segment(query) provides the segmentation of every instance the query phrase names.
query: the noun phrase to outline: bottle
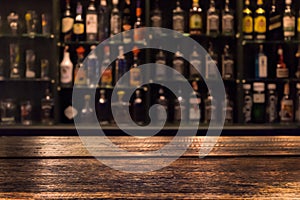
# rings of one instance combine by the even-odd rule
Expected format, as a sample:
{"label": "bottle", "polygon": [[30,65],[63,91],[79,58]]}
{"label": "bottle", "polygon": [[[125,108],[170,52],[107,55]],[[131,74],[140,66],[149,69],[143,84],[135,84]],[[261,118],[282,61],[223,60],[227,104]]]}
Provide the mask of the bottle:
{"label": "bottle", "polygon": [[216,106],[214,105],[216,105],[214,97],[211,95],[211,91],[208,91],[207,95],[207,99],[206,97],[204,104],[205,104],[205,117],[204,115],[205,119],[204,122],[206,123],[215,122],[217,118],[216,113],[217,115],[216,110]]}
{"label": "bottle", "polygon": [[191,9],[190,10],[190,16],[189,23],[190,35],[199,35],[203,33],[203,23],[202,8],[200,8],[199,4],[199,0],[193,0],[193,4]]}
{"label": "bottle", "polygon": [[208,52],[208,54],[206,56],[205,63],[206,61],[205,78],[208,79],[215,79],[217,78],[218,70],[216,66],[218,65],[218,55],[214,52],[213,45],[210,41]]}
{"label": "bottle", "polygon": [[29,49],[25,51],[26,53],[26,68],[25,77],[28,78],[35,78],[36,76],[36,55],[33,50]]}
{"label": "bottle", "polygon": [[[118,58],[116,62],[115,75],[115,83],[117,83],[117,82],[127,71],[127,64],[124,54],[124,48],[123,46],[119,46],[118,48],[119,50],[119,54]],[[127,84],[123,82],[120,82],[117,84],[122,85]]]}
{"label": "bottle", "polygon": [[186,113],[186,101],[183,96],[182,93],[182,92],[180,88],[178,91],[178,97],[175,99],[174,104],[174,117],[173,119],[174,123],[179,123],[179,122],[183,123],[187,122]]}
{"label": "bottle", "polygon": [[177,0],[176,3],[176,7],[173,11],[173,30],[174,30],[180,33],[184,33],[185,29],[185,14],[181,7],[180,2],[181,1]]}
{"label": "bottle", "polygon": [[245,0],[245,6],[243,10],[243,25],[242,23],[243,31],[243,38],[246,40],[252,40],[253,38],[253,21],[252,10],[250,8],[250,0]]}
{"label": "bottle", "polygon": [[136,15],[136,21],[134,25],[134,41],[137,42],[144,42],[145,38],[145,34],[143,29],[139,29],[143,27],[143,26],[141,18],[142,11],[141,4],[140,0],[137,0]]}
{"label": "bottle", "polygon": [[73,33],[74,41],[83,41],[85,40],[84,35],[85,37],[85,26],[82,14],[82,5],[78,0],[77,4],[76,13],[75,21],[73,27]]}
{"label": "bottle", "polygon": [[227,124],[232,124],[233,122],[233,114],[234,110],[233,107],[233,103],[228,94],[228,92],[226,92],[225,102],[223,102],[223,109],[224,109],[222,113],[226,115],[224,117],[223,115],[224,121],[224,123]]}
{"label": "bottle", "polygon": [[159,4],[159,0],[155,0],[155,6],[151,13],[151,26],[154,27],[162,27],[162,11],[160,9]]}
{"label": "bottle", "polygon": [[67,46],[65,46],[63,59],[61,63],[60,64],[60,82],[63,87],[71,87],[73,82],[73,64],[71,60],[70,59],[70,53],[68,51],[69,47]]}
{"label": "bottle", "polygon": [[[155,119],[158,123],[165,120],[168,121],[169,121],[169,115],[168,102],[169,102],[165,95],[163,88],[160,88],[159,91],[159,96],[157,100],[157,104],[159,104],[163,107],[158,107],[156,119]],[[165,116],[165,112],[167,116],[166,120],[163,116]]]}
{"label": "bottle", "polygon": [[195,80],[199,80],[201,76],[200,74],[201,70],[201,66],[202,64],[200,55],[197,51],[195,46],[194,45],[194,49],[191,55],[190,56],[190,69],[189,71],[190,75],[190,79]]}
{"label": "bottle", "polygon": [[192,124],[198,124],[200,123],[202,119],[201,112],[201,102],[202,104],[201,96],[198,90],[198,85],[196,81],[193,81],[192,84],[193,91],[191,95],[190,94],[189,103],[189,122]]}
{"label": "bottle", "polygon": [[284,62],[283,54],[283,50],[281,46],[279,46],[278,51],[279,60],[278,60],[276,72],[276,77],[279,78],[288,78],[289,76],[289,71],[285,63]]}
{"label": "bottle", "polygon": [[94,116],[94,111],[92,107],[90,102],[91,96],[89,95],[84,95],[84,100],[85,102],[83,108],[81,109],[80,118],[80,123],[89,124],[94,122],[93,117],[94,119],[93,114]]}
{"label": "bottle", "polygon": [[130,0],[125,0],[125,5],[123,11],[122,23],[123,37],[123,42],[126,43],[130,43],[132,40],[131,34],[125,31],[128,31],[132,28],[131,23],[131,15],[130,4]]}
{"label": "bottle", "polygon": [[297,20],[297,40],[300,40],[300,8],[299,8]]}
{"label": "bottle", "polygon": [[118,10],[118,5],[119,1],[117,0],[112,0],[113,8],[111,12],[111,16],[110,23],[111,28],[110,33],[111,31],[111,36],[115,35],[121,32],[121,18],[119,8]]}
{"label": "bottle", "polygon": [[110,48],[109,46],[105,46],[104,49],[104,55],[103,62],[101,64],[101,77],[100,86],[103,87],[112,87],[113,75],[111,62],[110,55]]}
{"label": "bottle", "polygon": [[260,40],[265,40],[266,38],[266,31],[267,27],[266,20],[266,13],[263,7],[263,0],[257,0],[257,6],[258,6],[255,12],[254,25],[254,29],[255,39]]}
{"label": "bottle", "polygon": [[75,66],[74,75],[74,84],[77,86],[85,86],[87,83],[87,79],[86,70],[83,66],[84,56],[85,49],[81,46],[80,46],[76,49],[77,55],[77,62]]}
{"label": "bottle", "polygon": [[295,15],[292,10],[291,7],[292,0],[287,0],[285,1],[286,5],[283,17],[283,26],[284,38],[285,40],[289,40],[293,39],[295,35],[296,23]]}
{"label": "bottle", "polygon": [[18,44],[12,43],[10,45],[9,43],[10,60],[10,78],[21,78],[20,61],[20,48]]}
{"label": "bottle", "polygon": [[276,0],[272,0],[271,10],[270,11],[269,15],[268,32],[268,39],[271,40],[282,40],[283,38],[283,34],[282,19],[282,15],[278,8],[276,4]]}
{"label": "bottle", "polygon": [[278,117],[277,111],[278,97],[276,91],[276,84],[268,84],[268,97],[267,108],[266,113],[267,115],[266,119],[268,123],[273,123],[277,121]]}
{"label": "bottle", "polygon": [[300,122],[300,83],[297,83],[296,86],[297,91],[296,95],[295,110],[295,120],[296,122]]}
{"label": "bottle", "polygon": [[254,82],[253,85],[253,92],[254,90],[253,97],[252,116],[252,121],[256,123],[264,123],[265,121],[265,84],[260,82]]}
{"label": "bottle", "polygon": [[95,51],[96,47],[97,46],[93,45],[90,48],[91,52],[90,53],[87,57],[86,61],[87,69],[87,83],[88,87],[92,88],[96,88],[98,86],[100,77],[100,70],[99,61]]}
{"label": "bottle", "polygon": [[47,125],[53,125],[54,123],[54,100],[51,94],[49,89],[47,88],[44,96],[41,100],[41,120],[42,124]]}
{"label": "bottle", "polygon": [[207,12],[207,35],[215,37],[216,36],[219,34],[219,15],[218,11],[217,11],[215,6],[215,2],[214,0],[210,0],[210,6]]}
{"label": "bottle", "polygon": [[263,50],[263,45],[260,45],[259,48],[259,52],[256,57],[255,64],[255,78],[259,79],[260,78],[267,78],[267,73],[268,65],[267,67],[268,61],[267,56],[265,54]]}
{"label": "bottle", "polygon": [[95,41],[97,40],[98,32],[98,16],[95,5],[95,0],[90,0],[88,8],[86,12],[86,40],[89,41]]}
{"label": "bottle", "polygon": [[296,54],[296,58],[298,59],[298,63],[297,70],[295,74],[296,78],[300,79],[298,78],[300,78],[300,43],[298,46],[298,50]]}
{"label": "bottle", "polygon": [[177,74],[174,70],[173,77],[176,80],[181,80],[181,77],[178,75],[180,74],[182,75],[184,76],[184,72],[185,72],[184,68],[185,68],[184,62],[183,55],[179,50],[179,46],[177,49],[177,50],[174,55],[173,60],[173,69],[177,71],[179,74]]}
{"label": "bottle", "polygon": [[230,36],[234,36],[234,14],[233,10],[229,7],[229,0],[225,0],[225,7],[222,13],[222,34],[225,35]]}
{"label": "bottle", "polygon": [[[125,92],[123,91],[117,91],[118,99],[117,101],[112,103],[113,111],[114,112],[113,115],[115,118],[119,119],[118,124],[123,124],[128,125],[129,123],[130,118],[123,116],[127,116],[128,110],[130,106],[129,102],[125,102],[123,99]],[[116,123],[116,122],[117,121],[113,122]]]}
{"label": "bottle", "polygon": [[99,101],[97,103],[96,112],[98,120],[100,124],[101,125],[105,125],[109,124],[109,123],[111,119],[110,108],[108,99],[106,97],[106,93],[104,89],[102,89],[100,90],[100,94]]}
{"label": "bottle", "polygon": [[132,104],[132,116],[135,123],[139,125],[143,125],[145,122],[145,103],[142,98],[142,95],[140,90],[136,90],[135,93],[135,97]]}
{"label": "bottle", "polygon": [[[166,65],[166,56],[164,52],[160,49],[158,53],[156,54],[155,63],[158,64],[162,65]],[[158,68],[155,69],[155,74],[156,80],[165,80],[167,77],[166,70],[163,68],[158,70]]]}
{"label": "bottle", "polygon": [[292,98],[291,100],[290,94],[290,90],[289,83],[286,83],[284,86],[284,95],[281,101],[281,105],[280,116],[280,121],[283,122],[293,122],[294,118],[294,103]]}
{"label": "bottle", "polygon": [[253,100],[251,92],[251,84],[244,84],[243,86],[244,92],[244,96],[243,113],[243,121],[244,123],[248,123],[252,121],[252,112]]}
{"label": "bottle", "polygon": [[234,75],[234,61],[233,56],[230,52],[230,50],[229,45],[225,45],[223,52],[222,59],[222,78],[225,79],[230,79],[234,78],[233,73]]}
{"label": "bottle", "polygon": [[99,42],[101,42],[110,37],[109,33],[110,29],[109,25],[110,16],[109,9],[107,5],[107,1],[105,0],[100,0],[99,13],[98,17],[99,19],[98,26],[99,24],[98,31],[98,38]]}
{"label": "bottle", "polygon": [[137,47],[134,47],[132,51],[133,51],[133,64],[130,70],[130,86],[137,87],[139,87],[141,84],[142,80],[141,71],[139,67],[138,69],[139,64],[139,60],[138,56],[140,51]]}
{"label": "bottle", "polygon": [[64,43],[71,40],[73,24],[74,24],[74,18],[71,12],[70,1],[71,0],[66,0],[66,5],[64,13],[61,20],[61,31]]}

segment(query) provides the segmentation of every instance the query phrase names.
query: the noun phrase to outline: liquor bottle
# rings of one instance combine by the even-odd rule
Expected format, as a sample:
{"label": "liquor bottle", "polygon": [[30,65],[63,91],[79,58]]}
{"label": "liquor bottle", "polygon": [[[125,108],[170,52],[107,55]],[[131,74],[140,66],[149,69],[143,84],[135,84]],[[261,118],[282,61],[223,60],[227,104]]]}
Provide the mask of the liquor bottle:
{"label": "liquor bottle", "polygon": [[88,87],[93,88],[97,87],[99,83],[100,75],[100,70],[99,61],[95,51],[96,47],[97,46],[93,45],[90,48],[91,52],[87,57],[86,63],[87,67],[87,83]]}
{"label": "liquor bottle", "polygon": [[207,35],[213,36],[217,36],[219,33],[219,14],[217,9],[216,11],[215,2],[214,0],[210,0],[210,6],[207,12]]}
{"label": "liquor bottle", "polygon": [[135,97],[132,104],[132,116],[135,123],[139,125],[143,125],[145,122],[145,102],[143,100],[142,95],[140,90],[136,90],[135,93]]}
{"label": "liquor bottle", "polygon": [[228,92],[226,92],[225,102],[223,102],[223,109],[224,109],[222,113],[226,115],[223,116],[224,120],[224,123],[227,124],[232,124],[233,122],[233,114],[234,110],[233,107],[233,103],[229,96]]}
{"label": "liquor bottle", "polygon": [[277,121],[278,117],[277,115],[278,115],[277,111],[278,97],[276,91],[276,84],[268,84],[268,93],[267,98],[268,96],[267,105],[267,109],[266,111],[267,117],[266,121],[270,123],[273,123]]}
{"label": "liquor bottle", "polygon": [[174,70],[173,77],[176,80],[181,80],[181,78],[179,74],[183,75],[184,77],[185,68],[184,70],[185,66],[184,60],[183,58],[183,54],[179,51],[179,47],[178,46],[177,50],[174,55],[172,63],[173,63],[173,69],[177,71],[179,73],[175,73],[175,71]]}
{"label": "liquor bottle", "polygon": [[190,76],[189,75],[190,79],[196,80],[199,80],[201,76],[201,64],[202,66],[201,57],[199,53],[198,53],[195,46],[194,45],[194,49],[191,55],[190,56],[190,68],[189,72]]}
{"label": "liquor bottle", "polygon": [[[130,118],[123,116],[127,116],[128,110],[130,106],[130,103],[123,100],[124,94],[125,96],[125,91],[121,91],[123,90],[117,92],[118,98],[118,100],[117,101],[112,103],[113,115],[114,117],[118,119],[118,124],[123,124],[128,125],[129,123]],[[115,119],[114,118],[114,123],[116,123]]]}
{"label": "liquor bottle", "polygon": [[151,26],[154,27],[162,27],[162,11],[160,9],[159,4],[159,0],[155,0],[155,6],[151,13]]}
{"label": "liquor bottle", "polygon": [[298,50],[296,54],[296,58],[298,59],[298,63],[297,70],[295,74],[296,78],[300,79],[298,78],[300,78],[300,43],[298,46]]}
{"label": "liquor bottle", "polygon": [[251,84],[244,84],[243,86],[244,92],[244,96],[243,113],[243,121],[244,123],[248,123],[252,121],[252,112],[253,100],[251,92]]}
{"label": "liquor bottle", "polygon": [[110,55],[110,48],[109,46],[105,46],[104,49],[104,56],[103,60],[101,64],[101,78],[100,83],[101,87],[112,87],[113,75],[111,62]]}
{"label": "liquor bottle", "polygon": [[97,117],[99,121],[100,125],[106,125],[110,123],[111,117],[109,103],[108,99],[106,97],[106,93],[104,89],[102,89],[100,90],[100,94],[99,101],[97,103],[96,107],[96,111]]}
{"label": "liquor bottle", "polygon": [[18,44],[11,43],[10,45],[9,43],[10,59],[10,78],[21,78],[20,63],[20,49]]}
{"label": "liquor bottle", "polygon": [[267,67],[268,61],[267,57],[263,50],[263,45],[260,45],[259,48],[259,52],[256,57],[255,62],[255,78],[259,79],[260,78],[267,78],[267,73],[268,65]]}
{"label": "liquor bottle", "polygon": [[90,0],[88,8],[86,12],[86,40],[89,41],[95,41],[97,40],[98,32],[98,16],[95,5],[95,0]]}
{"label": "liquor bottle", "polygon": [[64,42],[72,40],[71,39],[73,26],[74,22],[74,18],[71,12],[70,1],[71,0],[66,0],[66,7],[63,15],[61,21],[61,31]]}
{"label": "liquor bottle", "polygon": [[68,51],[69,47],[65,45],[64,54],[61,64],[60,62],[60,80],[61,86],[66,87],[71,87],[73,82],[73,64],[71,60],[70,59],[70,53]]}
{"label": "liquor bottle", "polygon": [[234,75],[234,61],[233,56],[230,52],[230,50],[229,45],[225,45],[223,52],[222,59],[222,78],[225,79],[230,79],[234,78],[233,73]]}
{"label": "liquor bottle", "polygon": [[290,90],[289,83],[286,83],[284,86],[284,95],[281,101],[281,105],[280,116],[280,121],[283,122],[293,122],[294,118],[294,103],[292,98],[291,100],[290,94]]}
{"label": "liquor bottle", "polygon": [[257,6],[258,6],[255,12],[254,25],[254,31],[255,39],[260,40],[265,40],[266,38],[266,31],[267,27],[266,18],[266,13],[263,7],[263,0],[257,0]]}
{"label": "liquor bottle", "polygon": [[178,92],[178,97],[175,99],[174,104],[174,115],[173,119],[174,123],[179,123],[179,122],[183,123],[187,122],[186,113],[186,101],[183,96],[182,93],[181,89],[179,89]]}
{"label": "liquor bottle", "polygon": [[297,91],[296,95],[295,110],[295,121],[299,123],[300,121],[300,83],[297,83],[296,86]]}
{"label": "liquor bottle", "polygon": [[253,85],[253,92],[254,90],[253,97],[252,116],[252,121],[256,123],[261,123],[265,122],[265,110],[266,112],[265,105],[265,84],[260,82],[254,82]]}
{"label": "liquor bottle", "polygon": [[118,5],[119,1],[117,0],[112,0],[113,8],[111,12],[111,16],[110,23],[111,28],[110,32],[111,36],[115,35],[121,32],[121,19],[120,12],[118,8]]}
{"label": "liquor bottle", "polygon": [[185,14],[182,8],[181,9],[180,0],[177,0],[176,3],[176,7],[173,11],[173,30],[174,30],[180,33],[184,33],[185,29]]}
{"label": "liquor bottle", "polygon": [[293,39],[295,35],[296,23],[295,15],[291,8],[291,6],[292,0],[287,0],[285,1],[286,5],[283,17],[283,26],[284,38],[285,40],[289,40]]}
{"label": "liquor bottle", "polygon": [[26,68],[25,77],[28,78],[35,78],[36,76],[36,55],[33,50],[29,49],[27,50],[26,51]]}
{"label": "liquor bottle", "polygon": [[83,86],[87,84],[87,79],[86,70],[83,66],[84,56],[85,49],[81,46],[80,45],[77,49],[76,47],[77,58],[77,62],[75,66],[74,75],[74,84],[77,86]]}
{"label": "liquor bottle", "polygon": [[[155,74],[156,80],[164,80],[168,77],[167,76],[165,68],[156,68],[155,70]],[[162,65],[166,65],[166,56],[164,52],[160,49],[158,53],[156,54],[156,58],[155,63],[158,64]]]}
{"label": "liquor bottle", "polygon": [[252,40],[253,38],[253,21],[252,10],[250,8],[250,0],[245,0],[245,6],[243,12],[243,26],[242,24],[243,30],[243,35],[244,39],[248,40]]}
{"label": "liquor bottle", "polygon": [[47,88],[45,92],[45,96],[41,99],[41,120],[42,124],[49,125],[53,125],[54,123],[54,100],[51,94],[49,89]]}
{"label": "liquor bottle", "polygon": [[235,31],[234,30],[234,14],[233,10],[229,7],[229,0],[226,0],[225,3],[225,7],[222,13],[222,34],[224,35],[233,36]]}
{"label": "liquor bottle", "polygon": [[82,5],[78,0],[77,4],[76,13],[75,21],[73,27],[73,40],[76,41],[84,41],[85,37],[84,39],[85,33],[84,35],[85,30],[85,26],[82,14]]}
{"label": "liquor bottle", "polygon": [[144,42],[145,38],[145,34],[143,29],[139,29],[143,27],[143,26],[141,18],[142,13],[141,4],[140,0],[137,0],[136,15],[136,21],[134,25],[134,41],[137,42]]}
{"label": "liquor bottle", "polygon": [[205,78],[208,79],[216,79],[218,72],[217,66],[218,64],[218,55],[214,52],[214,48],[212,43],[210,42],[209,46],[208,53],[206,56],[205,63],[206,61]]}
{"label": "liquor bottle", "polygon": [[193,4],[191,9],[190,10],[190,16],[189,23],[190,35],[199,35],[203,33],[203,21],[202,10],[199,5],[199,0],[193,0]]}
{"label": "liquor bottle", "polygon": [[272,0],[271,10],[269,14],[268,32],[268,39],[271,40],[282,40],[283,38],[283,32],[282,19],[282,15],[278,8],[276,4],[276,0]]}
{"label": "liquor bottle", "polygon": [[107,5],[107,1],[105,0],[100,0],[99,13],[98,17],[99,19],[98,26],[99,24],[98,31],[98,40],[101,42],[110,37],[109,33],[110,29],[109,25],[111,25],[108,23],[110,19],[110,15],[108,6]]}
{"label": "liquor bottle", "polygon": [[284,64],[283,50],[281,46],[279,46],[278,51],[279,60],[278,60],[276,72],[276,77],[279,78],[288,78],[289,76],[289,71],[285,63]]}
{"label": "liquor bottle", "polygon": [[131,23],[131,15],[130,4],[130,0],[125,0],[125,5],[123,11],[122,24],[123,38],[123,42],[126,43],[130,43],[132,41],[132,37],[130,33],[125,31],[129,31],[132,28]]}
{"label": "liquor bottle", "polygon": [[193,91],[191,95],[190,94],[189,103],[189,122],[192,124],[199,124],[201,121],[202,120],[201,111],[202,106],[201,105],[202,103],[201,96],[198,90],[198,85],[196,81],[193,81],[192,84]]}
{"label": "liquor bottle", "polygon": [[93,114],[94,116],[94,111],[93,107],[92,107],[90,102],[91,96],[89,95],[85,95],[84,98],[84,103],[85,101],[83,108],[81,109],[80,118],[80,123],[89,124],[94,122],[93,117],[94,119]]}
{"label": "liquor bottle", "polygon": [[204,122],[206,123],[215,122],[217,118],[216,113],[217,115],[216,110],[216,105],[214,97],[211,95],[211,91],[209,91],[208,90],[207,97],[204,102],[205,106],[205,112],[204,119],[205,117]]}
{"label": "liquor bottle", "polygon": [[[164,120],[169,121],[169,115],[168,102],[169,102],[165,95],[164,90],[165,89],[161,88],[159,90],[159,96],[156,103],[161,105],[160,106],[159,108],[158,106],[157,115],[155,121],[159,123],[160,122]],[[164,117],[166,113],[166,120]]]}
{"label": "liquor bottle", "polygon": [[139,60],[138,56],[140,51],[137,47],[134,47],[132,51],[133,51],[133,64],[130,70],[130,86],[137,87],[139,87],[141,84],[142,80],[141,71],[139,67],[138,69],[139,64]]}
{"label": "liquor bottle", "polygon": [[[116,62],[115,69],[115,85],[119,80],[127,71],[127,62],[124,55],[124,48],[123,46],[119,46],[118,48],[119,50],[119,54],[118,58]],[[120,82],[117,84],[122,85],[127,84],[123,82]]]}

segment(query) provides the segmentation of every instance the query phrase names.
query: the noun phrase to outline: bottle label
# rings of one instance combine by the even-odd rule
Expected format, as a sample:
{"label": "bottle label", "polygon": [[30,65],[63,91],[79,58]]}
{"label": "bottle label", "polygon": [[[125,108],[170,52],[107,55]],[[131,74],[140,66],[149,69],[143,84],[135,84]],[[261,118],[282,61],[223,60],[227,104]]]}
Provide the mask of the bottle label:
{"label": "bottle label", "polygon": [[208,54],[206,57],[206,67],[205,74],[206,78],[216,78],[218,71],[216,70],[218,70],[216,66],[217,66],[217,61],[212,59]]}
{"label": "bottle label", "polygon": [[64,115],[70,120],[71,120],[77,116],[78,112],[75,108],[70,105],[70,106],[67,107],[64,111]]}
{"label": "bottle label", "polygon": [[213,15],[208,16],[208,26],[207,24],[208,31],[218,31],[219,27],[219,17],[217,15],[213,14]]}
{"label": "bottle label", "polygon": [[282,19],[280,15],[275,15],[277,16],[270,17],[269,31],[271,31],[279,28],[283,25],[282,24],[281,18]]}
{"label": "bottle label", "polygon": [[234,17],[232,15],[228,14],[227,14],[223,16],[222,23],[223,33],[233,32],[234,23],[233,19],[234,21]]}
{"label": "bottle label", "polygon": [[245,16],[243,20],[243,32],[247,34],[251,34],[253,31],[253,18],[250,16]]}
{"label": "bottle label", "polygon": [[82,68],[80,68],[77,72],[75,79],[75,84],[80,85],[85,85],[87,83],[86,80],[86,71]]}
{"label": "bottle label", "polygon": [[251,115],[253,102],[252,101],[252,97],[249,95],[245,95],[244,100],[243,115],[244,113],[244,122],[247,123],[251,121]]}
{"label": "bottle label", "polygon": [[265,95],[263,94],[253,94],[253,102],[256,103],[265,103]]}
{"label": "bottle label", "polygon": [[77,35],[80,35],[84,33],[84,24],[80,23],[76,23],[75,25],[74,23],[73,29],[73,33]]}
{"label": "bottle label", "polygon": [[173,17],[173,30],[177,31],[181,33],[185,32],[184,31],[184,17],[180,15],[176,15],[174,16]]}
{"label": "bottle label", "polygon": [[234,61],[230,59],[226,59],[226,61],[223,57],[222,73],[222,77],[225,79],[233,78],[233,69]]}
{"label": "bottle label", "polygon": [[201,102],[201,99],[199,98],[190,98],[189,102],[190,104],[189,115],[189,119],[192,120],[197,120],[199,121],[201,117],[201,114],[199,106]]}
{"label": "bottle label", "polygon": [[86,17],[86,33],[90,33],[95,34],[97,33],[98,26],[97,28],[98,24],[97,26],[98,19],[96,14],[87,14]]}
{"label": "bottle label", "polygon": [[130,72],[130,85],[133,86],[140,86],[141,82],[141,70],[137,67],[135,67],[131,69]]}
{"label": "bottle label", "polygon": [[288,16],[284,16],[283,21],[284,36],[287,37],[293,37],[295,34],[295,17]]}
{"label": "bottle label", "polygon": [[175,59],[173,62],[173,68],[178,72],[183,75],[184,71],[184,61],[181,59]]}
{"label": "bottle label", "polygon": [[281,110],[280,114],[281,118],[281,121],[289,121],[289,122],[293,121],[293,111],[294,113],[293,106],[293,100],[289,100],[285,99],[283,101],[282,99],[281,106]]}
{"label": "bottle label", "polygon": [[74,21],[74,19],[70,17],[66,17],[62,19],[62,33],[66,33],[72,30],[73,25]]}
{"label": "bottle label", "polygon": [[255,23],[254,28],[256,33],[265,33],[266,31],[266,20],[265,16],[259,16],[255,18],[254,25]]}
{"label": "bottle label", "polygon": [[289,70],[286,68],[277,68],[276,71],[276,77],[279,78],[288,78],[289,76]]}
{"label": "bottle label", "polygon": [[66,65],[62,65],[61,68],[61,83],[68,83],[72,82],[72,67]]}
{"label": "bottle label", "polygon": [[259,56],[259,77],[262,78],[266,78],[267,76],[267,56],[263,55],[264,56]]}
{"label": "bottle label", "polygon": [[161,27],[161,16],[157,15],[155,15],[151,17],[152,23],[152,27]]}
{"label": "bottle label", "polygon": [[120,27],[120,17],[117,15],[113,15],[111,18],[111,33],[113,34],[117,34],[121,32]]}
{"label": "bottle label", "polygon": [[190,29],[201,29],[202,27],[202,19],[200,15],[198,14],[193,14],[190,18]]}
{"label": "bottle label", "polygon": [[107,68],[103,71],[102,72],[101,83],[104,85],[111,85],[112,83],[112,70],[111,68]]}
{"label": "bottle label", "polygon": [[190,74],[191,76],[196,75],[198,75],[201,71],[201,61],[197,59],[193,59],[195,60],[191,60],[190,65]]}

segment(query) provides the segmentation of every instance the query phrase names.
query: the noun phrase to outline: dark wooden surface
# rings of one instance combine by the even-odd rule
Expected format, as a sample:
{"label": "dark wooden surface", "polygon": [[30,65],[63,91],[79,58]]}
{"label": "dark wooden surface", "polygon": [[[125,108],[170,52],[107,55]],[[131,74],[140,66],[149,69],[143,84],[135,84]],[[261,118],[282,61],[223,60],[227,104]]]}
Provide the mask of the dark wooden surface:
{"label": "dark wooden surface", "polygon": [[[126,173],[114,170],[106,166],[89,154],[78,137],[33,137],[0,137],[0,198],[25,199],[62,199],[95,198],[100,199],[104,198],[167,199],[287,199],[300,199],[300,137],[220,137],[212,152],[203,159],[198,158],[199,149],[204,137],[194,137],[182,138],[182,141],[192,140],[192,144],[184,155],[167,167],[157,171],[145,173]],[[155,137],[151,139],[134,139],[126,137],[110,137],[111,141],[125,149],[138,152],[155,150],[170,141],[171,137]],[[126,158],[115,158],[119,165],[126,165]],[[109,152],[109,148],[95,147],[102,151]],[[180,141],[176,145],[180,146]]]}

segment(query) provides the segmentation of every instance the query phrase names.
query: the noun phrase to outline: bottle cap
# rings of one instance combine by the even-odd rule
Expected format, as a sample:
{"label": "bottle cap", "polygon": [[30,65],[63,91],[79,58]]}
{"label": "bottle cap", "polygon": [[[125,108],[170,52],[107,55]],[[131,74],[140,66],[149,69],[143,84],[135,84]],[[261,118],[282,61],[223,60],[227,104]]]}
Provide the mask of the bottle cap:
{"label": "bottle cap", "polygon": [[253,90],[256,91],[260,91],[261,92],[265,90],[265,84],[260,82],[256,82],[254,83],[253,84]]}
{"label": "bottle cap", "polygon": [[268,84],[268,89],[271,90],[276,90],[276,84]]}
{"label": "bottle cap", "polygon": [[251,90],[251,84],[244,84],[243,87],[244,90]]}
{"label": "bottle cap", "polygon": [[296,86],[297,89],[300,89],[300,83],[297,83]]}
{"label": "bottle cap", "polygon": [[77,54],[84,54],[85,50],[82,46],[79,46],[76,50]]}

